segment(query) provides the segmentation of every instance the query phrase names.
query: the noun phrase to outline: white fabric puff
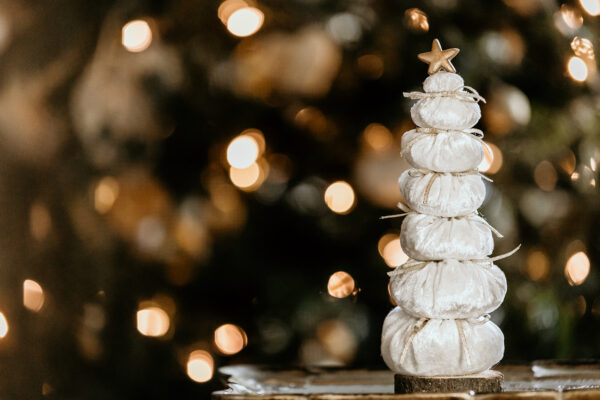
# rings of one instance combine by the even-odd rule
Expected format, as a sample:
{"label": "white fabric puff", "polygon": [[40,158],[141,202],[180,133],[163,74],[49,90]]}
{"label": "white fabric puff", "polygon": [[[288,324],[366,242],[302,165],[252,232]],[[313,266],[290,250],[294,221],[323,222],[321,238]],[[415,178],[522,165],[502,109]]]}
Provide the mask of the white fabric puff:
{"label": "white fabric puff", "polygon": [[386,317],[383,327],[381,350],[384,360],[388,367],[396,373],[423,376],[463,375],[477,373],[487,370],[501,360],[504,352],[504,338],[500,329],[490,321],[480,324],[457,320],[462,326],[468,349],[464,348],[459,332],[456,320],[448,319],[444,320],[438,319],[429,320],[411,339],[403,358],[402,352],[411,335],[418,320],[405,313],[401,307],[396,307]]}
{"label": "white fabric puff", "polygon": [[489,262],[480,263],[468,261],[447,260],[439,262],[429,262],[423,267],[411,270],[410,267],[405,271],[391,277],[391,293],[393,300],[411,316],[440,319],[455,319],[474,318],[493,311],[499,307],[503,300],[507,290],[506,278],[501,269]]}
{"label": "white fabric puff", "polygon": [[433,92],[448,91],[452,91],[464,85],[464,81],[462,77],[456,73],[452,73],[444,71],[440,71],[436,73],[427,77],[423,84],[423,88],[425,92]]}
{"label": "white fabric puff", "polygon": [[416,168],[425,169],[441,172],[458,172],[476,169],[480,164],[484,156],[484,151],[482,145],[473,135],[454,132],[441,131],[435,134],[424,133],[420,133],[413,129],[404,133],[402,137],[402,151],[408,162]]}
{"label": "white fabric puff", "polygon": [[411,115],[412,119],[417,126],[422,127],[445,129],[455,129],[460,130],[473,127],[481,117],[480,106],[476,103],[452,97],[429,97],[421,99],[411,107]]}
{"label": "white fabric puff", "polygon": [[485,186],[479,174],[455,175],[448,173],[437,173],[432,171],[428,172],[410,169],[403,172],[398,180],[403,199],[408,206],[415,211],[420,213],[445,217],[452,217],[466,215],[476,211],[484,201],[486,192]]}
{"label": "white fabric puff", "polygon": [[402,249],[413,260],[442,260],[451,259],[464,260],[481,259],[486,257],[492,253],[494,244],[491,230],[483,218],[475,215],[457,218],[447,218],[415,213],[410,213],[405,217],[401,227],[400,241]]}

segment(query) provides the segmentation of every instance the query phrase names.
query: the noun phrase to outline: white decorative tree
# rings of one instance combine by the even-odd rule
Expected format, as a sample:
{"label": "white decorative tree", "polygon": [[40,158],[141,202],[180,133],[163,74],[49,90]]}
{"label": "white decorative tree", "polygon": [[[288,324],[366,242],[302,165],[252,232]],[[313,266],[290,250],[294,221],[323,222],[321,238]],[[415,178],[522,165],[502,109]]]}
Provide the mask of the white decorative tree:
{"label": "white decorative tree", "polygon": [[411,117],[418,127],[405,133],[402,138],[402,153],[413,167],[400,175],[399,182],[404,201],[399,207],[405,212],[400,235],[401,245],[410,260],[390,273],[392,296],[398,306],[389,313],[383,325],[381,351],[387,366],[398,374],[427,377],[477,374],[487,370],[500,361],[504,351],[504,338],[502,332],[489,318],[489,314],[502,303],[507,289],[505,275],[492,261],[513,254],[490,258],[494,244],[492,234],[501,235],[476,213],[485,198],[485,185],[477,168],[484,156],[482,132],[473,128],[481,116],[478,102],[485,100],[473,89],[465,85],[450,62],[459,49],[442,50],[436,38],[430,52],[418,55],[421,60],[429,63],[429,76],[423,83],[424,92],[404,93],[405,97],[419,100],[411,107]]}

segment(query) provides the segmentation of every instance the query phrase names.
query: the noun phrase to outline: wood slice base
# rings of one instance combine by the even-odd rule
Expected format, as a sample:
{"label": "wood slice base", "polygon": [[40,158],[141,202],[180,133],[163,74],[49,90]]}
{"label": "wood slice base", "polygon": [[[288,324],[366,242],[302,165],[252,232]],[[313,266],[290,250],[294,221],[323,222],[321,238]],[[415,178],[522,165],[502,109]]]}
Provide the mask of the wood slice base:
{"label": "wood slice base", "polygon": [[478,374],[458,376],[438,376],[430,377],[395,374],[395,383],[394,388],[396,394],[403,394],[419,392],[465,392],[486,393],[494,393],[503,391],[501,385],[503,380],[503,376],[500,372],[492,370],[488,370]]}

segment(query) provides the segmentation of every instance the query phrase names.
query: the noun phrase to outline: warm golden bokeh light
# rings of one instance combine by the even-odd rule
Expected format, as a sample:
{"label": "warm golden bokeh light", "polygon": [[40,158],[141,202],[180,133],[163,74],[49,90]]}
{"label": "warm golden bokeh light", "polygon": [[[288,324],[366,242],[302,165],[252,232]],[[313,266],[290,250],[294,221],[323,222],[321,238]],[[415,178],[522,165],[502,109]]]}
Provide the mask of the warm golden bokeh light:
{"label": "warm golden bokeh light", "polygon": [[328,207],[334,212],[340,214],[346,214],[350,212],[355,205],[356,201],[355,193],[350,184],[343,181],[337,181],[328,186],[325,192],[324,199]]}
{"label": "warm golden bokeh light", "polygon": [[534,171],[534,179],[539,188],[545,191],[551,191],[555,188],[558,178],[556,170],[550,162],[545,160],[539,163],[536,167]]}
{"label": "warm golden bokeh light", "polygon": [[137,329],[143,336],[158,337],[163,336],[168,332],[170,325],[170,318],[166,311],[159,307],[155,306],[150,306],[148,307],[142,308],[137,311]]}
{"label": "warm golden bokeh light", "polygon": [[229,32],[238,37],[246,37],[254,34],[262,27],[264,20],[264,15],[261,10],[254,7],[243,7],[233,12],[227,20],[227,28]]}
{"label": "warm golden bokeh light", "polygon": [[565,155],[560,158],[558,162],[558,166],[563,170],[563,172],[569,175],[573,174],[575,172],[576,164],[576,158],[574,153],[570,150],[566,150]]}
{"label": "warm golden bokeh light", "polygon": [[23,305],[28,309],[32,311],[37,312],[43,307],[45,301],[45,297],[44,292],[40,284],[34,280],[26,279],[23,283]]}
{"label": "warm golden bokeh light", "polygon": [[342,321],[333,319],[321,322],[317,328],[316,335],[319,341],[329,355],[333,356],[337,360],[343,363],[349,362],[354,358],[357,348],[358,343],[354,334],[348,325]]}
{"label": "warm golden bokeh light", "polygon": [[571,43],[571,48],[576,56],[590,60],[594,60],[594,50],[592,42],[588,39],[579,37],[575,37]]}
{"label": "warm golden bokeh light", "polygon": [[590,270],[590,262],[588,257],[585,252],[579,251],[571,256],[568,260],[565,267],[565,275],[568,280],[570,285],[574,286],[581,285],[585,281],[589,274]]}
{"label": "warm golden bokeh light", "polygon": [[248,189],[253,188],[257,184],[261,177],[261,170],[258,164],[255,162],[248,167],[243,169],[232,167],[230,168],[229,175],[231,182],[237,187],[243,189]]}
{"label": "warm golden bokeh light", "polygon": [[95,208],[98,212],[102,214],[107,213],[111,209],[115,202],[119,193],[119,185],[116,179],[112,177],[108,176],[101,179],[97,185],[94,191],[94,204]]}
{"label": "warm golden bokeh light", "polygon": [[582,7],[588,14],[592,16],[596,16],[600,14],[600,1],[598,0],[580,0],[580,3]]}
{"label": "warm golden bokeh light", "polygon": [[190,353],[188,359],[186,367],[188,377],[196,382],[203,383],[211,380],[214,372],[214,360],[209,352],[202,350],[195,350]]}
{"label": "warm golden bokeh light", "polygon": [[363,140],[368,146],[374,150],[382,150],[388,148],[392,145],[393,141],[393,136],[389,129],[383,125],[376,123],[372,123],[367,126],[363,132]]}
{"label": "warm golden bokeh light", "polygon": [[228,355],[232,355],[241,351],[247,344],[247,336],[245,332],[241,327],[231,324],[224,324],[217,328],[214,333],[214,343],[221,353]]}
{"label": "warm golden bokeh light", "polygon": [[568,72],[572,79],[579,82],[584,82],[587,78],[589,73],[588,68],[584,60],[576,56],[574,56],[569,59],[567,66]]}
{"label": "warm golden bokeh light", "polygon": [[354,293],[355,287],[355,282],[351,275],[344,271],[337,271],[330,276],[327,286],[328,292],[331,296],[338,298],[344,298]]}
{"label": "warm golden bokeh light", "polygon": [[502,166],[503,158],[501,150],[495,145],[493,143],[485,142],[486,146],[483,146],[484,150],[484,158],[478,167],[479,171],[489,174],[494,174],[498,172]]}
{"label": "warm golden bokeh light", "polygon": [[371,79],[376,79],[380,78],[383,74],[384,70],[384,64],[383,60],[380,56],[373,54],[367,54],[362,56],[357,59],[357,66],[360,73],[365,77]]}
{"label": "warm golden bokeh light", "polygon": [[404,15],[405,23],[407,27],[415,32],[423,33],[428,31],[429,29],[428,17],[423,11],[417,8],[411,8],[406,10]]}
{"label": "warm golden bokeh light", "polygon": [[550,262],[548,256],[543,252],[539,250],[533,250],[528,253],[526,260],[526,273],[529,278],[534,281],[538,281],[543,279],[547,277],[550,269]]}
{"label": "warm golden bokeh light", "polygon": [[239,169],[244,169],[249,167],[254,163],[255,163],[260,154],[260,148],[256,139],[249,135],[242,135],[238,136],[231,141],[227,148],[226,153],[227,160],[231,167]]}
{"label": "warm golden bokeh light", "polygon": [[384,260],[386,264],[390,267],[394,268],[408,261],[409,257],[402,250],[398,234],[388,233],[381,237],[378,243],[378,250],[381,256]]}
{"label": "warm golden bokeh light", "polygon": [[148,48],[152,41],[152,32],[148,22],[141,20],[133,20],[124,25],[122,29],[122,37],[121,41],[123,46],[130,52],[140,52]]}
{"label": "warm golden bokeh light", "polygon": [[0,338],[4,338],[7,334],[9,330],[9,326],[7,321],[3,313],[1,311],[0,314]]}
{"label": "warm golden bokeh light", "polygon": [[577,9],[566,4],[562,4],[560,10],[560,15],[563,21],[570,29],[575,30],[579,29],[583,23],[583,18],[581,14]]}

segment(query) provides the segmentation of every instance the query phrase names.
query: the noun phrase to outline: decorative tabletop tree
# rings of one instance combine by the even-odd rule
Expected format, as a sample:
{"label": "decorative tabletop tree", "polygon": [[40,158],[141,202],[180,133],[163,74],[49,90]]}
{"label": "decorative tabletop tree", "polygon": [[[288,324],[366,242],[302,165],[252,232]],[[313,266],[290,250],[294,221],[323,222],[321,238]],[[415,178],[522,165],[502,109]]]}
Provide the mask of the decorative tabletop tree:
{"label": "decorative tabletop tree", "polygon": [[499,391],[502,375],[489,369],[503,358],[504,338],[502,332],[488,317],[502,302],[507,291],[505,275],[493,262],[512,253],[490,258],[494,246],[493,235],[502,236],[476,212],[485,199],[485,186],[478,168],[484,156],[483,132],[473,127],[481,117],[478,101],[486,101],[457,74],[450,60],[460,51],[456,49],[443,50],[436,38],[430,52],[420,54],[419,59],[429,64],[429,76],[423,83],[424,92],[403,93],[405,97],[419,100],[411,107],[411,116],[417,128],[404,133],[402,140],[402,153],[412,167],[400,176],[399,183],[404,202],[398,205],[404,211],[400,237],[402,249],[411,259],[390,273],[392,297],[398,305],[386,317],[383,327],[381,350],[386,363],[396,374],[396,390],[402,392],[426,390],[439,391],[477,390],[482,391]]}

